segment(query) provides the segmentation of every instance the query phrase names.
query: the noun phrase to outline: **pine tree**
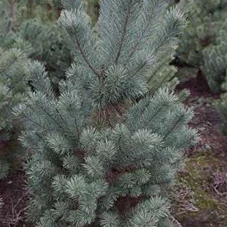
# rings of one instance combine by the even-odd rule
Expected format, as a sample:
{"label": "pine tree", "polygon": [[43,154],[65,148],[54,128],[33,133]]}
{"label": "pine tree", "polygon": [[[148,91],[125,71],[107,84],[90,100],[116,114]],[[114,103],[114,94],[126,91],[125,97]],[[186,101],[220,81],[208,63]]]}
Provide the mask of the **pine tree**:
{"label": "pine tree", "polygon": [[181,12],[174,8],[169,9],[165,0],[127,0],[117,1],[109,0],[101,1],[98,25],[98,34],[94,38],[92,28],[81,1],[63,0],[65,9],[61,15],[61,21],[67,32],[67,42],[74,54],[75,61],[66,74],[67,79],[60,83],[60,95],[56,97],[42,63],[35,62],[28,67],[35,92],[30,94],[26,103],[15,110],[15,116],[21,114],[25,120],[26,129],[20,139],[25,147],[32,153],[27,165],[28,184],[32,197],[28,210],[29,219],[39,227],[94,226],[113,227],[128,226],[132,227],[143,226],[151,226],[168,227],[172,226],[168,202],[164,195],[164,190],[173,182],[176,171],[181,167],[183,150],[196,141],[196,134],[194,130],[188,128],[187,124],[193,116],[192,110],[185,107],[174,93],[167,88],[161,87],[152,95],[146,80],[149,72],[159,65],[161,56],[170,55],[184,24],[184,18]]}

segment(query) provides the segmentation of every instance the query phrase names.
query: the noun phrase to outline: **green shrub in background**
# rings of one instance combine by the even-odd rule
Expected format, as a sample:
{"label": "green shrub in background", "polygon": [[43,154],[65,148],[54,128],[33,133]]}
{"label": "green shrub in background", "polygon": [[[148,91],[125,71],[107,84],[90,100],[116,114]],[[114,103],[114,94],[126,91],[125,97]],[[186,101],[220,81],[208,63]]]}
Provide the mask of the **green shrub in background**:
{"label": "green shrub in background", "polygon": [[25,106],[21,105],[14,114],[22,114],[24,118],[26,129],[21,138],[22,143],[32,154],[27,166],[28,184],[32,197],[28,211],[30,220],[38,226],[42,227],[71,226],[96,226],[111,227],[129,226],[133,227],[148,226],[172,227],[169,205],[162,192],[174,181],[174,175],[181,165],[183,150],[196,141],[196,132],[188,128],[187,123],[192,117],[192,110],[185,108],[174,93],[166,88],[162,88],[151,95],[147,81],[147,73],[159,64],[157,59],[170,53],[177,42],[176,38],[181,31],[184,24],[183,14],[175,8],[169,10],[165,0],[123,0],[119,1],[107,0],[101,2],[101,9],[98,24],[98,36],[93,37],[93,31],[88,18],[81,5],[81,1],[63,0],[66,11],[62,12],[61,21],[67,31],[68,41],[75,57],[75,62],[67,72],[67,80],[60,82],[60,96],[56,98],[49,80],[42,64],[35,62],[28,67],[35,93],[30,93]]}
{"label": "green shrub in background", "polygon": [[[29,56],[33,59],[36,59],[44,63],[49,73],[51,79],[56,85],[60,79],[64,78],[64,71],[70,66],[73,57],[64,40],[65,34],[63,28],[62,30],[57,21],[61,11],[62,7],[60,0],[3,0],[0,4],[2,11],[2,19],[3,17],[7,27],[7,31],[3,32],[2,35],[6,44],[1,46],[10,47],[15,42],[15,38],[19,37],[30,44],[32,48],[32,51]],[[94,25],[97,20],[99,8],[99,0],[84,0],[86,6],[86,10],[91,18],[91,21]],[[6,32],[10,38],[6,38]]]}
{"label": "green shrub in background", "polygon": [[32,51],[29,57],[40,61],[44,63],[46,68],[48,71],[52,82],[56,84],[58,83],[60,79],[64,78],[65,71],[70,65],[72,60],[72,56],[70,51],[64,41],[64,36],[65,32],[58,24],[58,22],[50,22],[43,24],[42,21],[35,18],[36,19],[31,19],[26,21],[21,25],[20,29],[17,34],[24,40],[30,44],[32,48]]}
{"label": "green shrub in background", "polygon": [[217,36],[220,30],[223,26],[225,20],[227,16],[227,0],[181,0],[179,4],[183,8],[188,11],[188,25],[180,39],[181,40],[177,55],[180,60],[188,64],[198,68],[204,64],[203,59],[203,50],[210,45],[215,44]]}
{"label": "green shrub in background", "polygon": [[204,51],[204,53],[205,65],[204,70],[207,76],[208,81],[210,85],[210,86],[214,92],[219,92],[221,91],[222,93],[218,102],[218,106],[223,116],[224,125],[223,126],[223,130],[226,134],[227,132],[227,29],[227,25],[225,30],[221,30],[219,34],[218,41],[217,45],[215,45],[211,46]]}
{"label": "green shrub in background", "polygon": [[96,24],[95,23],[97,22],[99,14],[100,2],[100,0],[83,0],[86,6],[86,10],[88,15],[91,17],[92,23]]}
{"label": "green shrub in background", "polygon": [[223,28],[219,33],[217,40],[216,39],[216,44],[211,45],[208,47],[204,49],[203,54],[204,64],[202,68],[203,71],[207,79],[208,83],[210,87],[213,92],[217,92],[226,91],[226,88],[224,84],[223,90],[221,87],[226,78],[227,62],[227,20],[223,24]]}
{"label": "green shrub in background", "polygon": [[15,18],[11,14],[11,9],[9,1],[4,0],[0,2],[0,179],[6,176],[10,167],[15,164],[17,158],[21,152],[21,148],[16,140],[21,129],[21,126],[17,119],[15,120],[12,113],[14,107],[21,103],[25,97],[25,95],[28,90],[28,76],[26,72],[26,64],[28,63],[27,54],[30,50],[30,46],[25,42],[20,39],[15,37]]}
{"label": "green shrub in background", "polygon": [[11,16],[9,0],[2,0],[0,3],[0,46],[3,47],[9,47],[12,43],[14,39],[14,29],[15,24],[14,17]]}
{"label": "green shrub in background", "polygon": [[[5,0],[0,1],[0,179],[6,176],[10,167],[14,166],[22,157],[20,156],[23,152],[17,140],[17,138],[23,126],[18,118],[14,119],[12,112],[16,106],[24,102],[27,93],[29,89],[29,80],[27,71],[28,57],[41,60],[46,63],[46,67],[50,72],[51,78],[59,78],[59,76],[64,75],[64,70],[70,65],[71,59],[70,52],[63,43],[63,32],[59,31],[59,27],[55,21],[46,21],[45,23],[40,19],[28,19],[21,13],[27,5],[27,1]],[[52,76],[54,72],[56,75]]]}
{"label": "green shrub in background", "polygon": [[65,34],[64,30],[59,25],[57,20],[60,13],[60,3],[57,1],[51,1],[45,0],[41,1],[29,0],[25,1],[19,0],[4,0],[1,3],[0,13],[1,19],[4,23],[4,30],[0,36],[0,40],[4,39],[4,43],[3,47],[7,48],[11,48],[15,41],[18,37],[28,44],[31,49],[29,55],[30,58],[38,60],[44,63],[48,71],[52,82],[57,83],[64,77],[64,72],[70,65],[72,61],[72,55],[64,40]]}
{"label": "green shrub in background", "polygon": [[22,128],[21,123],[17,118],[15,119],[13,115],[13,109],[24,101],[26,95],[28,91],[28,73],[26,72],[28,61],[26,54],[21,50],[17,48],[13,48],[6,50],[0,48],[0,179],[6,176],[10,167],[16,163],[18,158],[22,153],[22,149],[17,140],[18,135]]}

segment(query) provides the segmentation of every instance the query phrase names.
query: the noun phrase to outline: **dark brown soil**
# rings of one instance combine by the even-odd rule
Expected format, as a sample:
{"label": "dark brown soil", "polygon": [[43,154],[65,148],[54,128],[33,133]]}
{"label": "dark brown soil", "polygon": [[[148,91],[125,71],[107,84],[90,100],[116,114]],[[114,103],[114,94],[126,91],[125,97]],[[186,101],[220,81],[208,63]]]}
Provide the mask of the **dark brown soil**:
{"label": "dark brown soil", "polygon": [[210,97],[217,98],[220,96],[217,94],[212,93],[212,92],[209,87],[205,77],[200,70],[199,72],[198,70],[198,75],[195,76],[191,75],[191,77],[187,80],[180,83],[178,85],[176,88],[177,91],[181,90],[186,89],[190,90],[191,96],[190,94],[190,98],[197,98],[201,97],[205,98]]}
{"label": "dark brown soil", "polygon": [[199,74],[199,76],[190,79],[178,85],[177,90],[187,89],[190,91],[190,95],[185,102],[187,106],[190,106],[194,108],[194,117],[192,121],[189,125],[190,127],[195,128],[198,132],[200,136],[200,143],[192,150],[198,150],[205,147],[209,147],[218,155],[222,155],[227,158],[227,136],[223,134],[222,129],[223,120],[221,114],[215,105],[220,97],[219,94],[215,94],[211,92],[206,81],[203,76]]}
{"label": "dark brown soil", "polygon": [[[206,82],[203,77],[200,76],[196,78],[192,78],[178,86],[178,90],[189,89],[191,94],[185,102],[189,106],[193,106],[195,115],[189,126],[198,130],[200,140],[196,147],[189,150],[186,154],[186,167],[185,171],[179,174],[179,182],[189,188],[183,189],[181,184],[178,189],[183,196],[176,198],[177,202],[175,209],[176,217],[180,222],[183,227],[227,227],[227,136],[222,133],[222,124],[223,122],[221,114],[215,106],[219,98],[219,94],[213,94],[210,90]],[[183,210],[182,212],[182,208],[187,207],[189,211]]]}
{"label": "dark brown soil", "polygon": [[17,170],[10,174],[9,175],[6,179],[0,181],[0,196],[3,200],[3,206],[0,210],[0,227],[24,227],[25,225],[25,217],[24,212],[25,214],[25,209],[28,197],[28,193],[25,186],[25,175],[23,170]]}

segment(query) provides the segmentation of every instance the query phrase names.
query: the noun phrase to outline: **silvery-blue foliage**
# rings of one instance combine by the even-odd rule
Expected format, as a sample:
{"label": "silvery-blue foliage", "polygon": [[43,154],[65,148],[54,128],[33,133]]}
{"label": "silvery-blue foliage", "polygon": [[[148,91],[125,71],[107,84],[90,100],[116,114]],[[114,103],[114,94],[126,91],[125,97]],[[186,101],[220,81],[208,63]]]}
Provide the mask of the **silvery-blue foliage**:
{"label": "silvery-blue foliage", "polygon": [[183,14],[177,9],[169,8],[165,0],[109,0],[101,1],[100,17],[98,23],[98,34],[95,35],[81,2],[66,0],[62,2],[66,8],[61,15],[61,21],[67,32],[67,41],[75,57],[75,61],[66,73],[67,79],[60,83],[60,96],[55,97],[52,87],[42,64],[35,62],[28,67],[32,79],[35,92],[31,93],[26,103],[15,110],[15,115],[22,114],[27,128],[21,137],[22,144],[33,154],[27,165],[28,182],[32,197],[28,211],[30,219],[39,227],[72,226],[92,226],[115,227],[127,226],[132,227],[146,226],[171,227],[171,223],[168,202],[163,195],[163,190],[174,181],[174,175],[180,166],[184,149],[196,142],[196,134],[194,130],[188,128],[187,124],[193,116],[192,110],[185,107],[170,89],[162,87],[155,92],[150,93],[147,75],[159,64],[161,58],[172,53],[173,48],[177,43],[176,37],[181,32],[184,21]]}

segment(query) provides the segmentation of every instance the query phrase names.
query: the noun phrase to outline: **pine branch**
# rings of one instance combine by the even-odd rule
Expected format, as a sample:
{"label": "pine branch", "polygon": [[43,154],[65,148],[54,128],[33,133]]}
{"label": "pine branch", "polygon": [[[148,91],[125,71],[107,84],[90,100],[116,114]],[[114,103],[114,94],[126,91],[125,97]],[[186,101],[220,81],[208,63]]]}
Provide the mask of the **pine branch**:
{"label": "pine branch", "polygon": [[178,119],[170,129],[165,135],[162,140],[163,141],[167,138],[179,123],[182,119],[184,116],[185,115],[181,115]]}
{"label": "pine branch", "polygon": [[126,14],[126,15],[123,28],[122,34],[120,42],[119,51],[118,49],[117,55],[115,60],[115,64],[117,64],[118,61],[121,54],[122,49],[126,34],[128,24],[129,20],[129,17],[132,5],[132,0],[130,0],[130,2],[127,9]]}
{"label": "pine branch", "polygon": [[55,117],[51,117],[53,116],[46,110],[44,110],[46,109],[42,107],[44,106],[38,105],[43,111],[46,115],[47,114],[48,117],[49,115],[50,119],[52,119],[56,124],[57,126],[58,124],[59,128],[63,129],[63,127],[53,118]]}
{"label": "pine branch", "polygon": [[[12,85],[9,85],[9,90],[12,90],[16,87],[14,86],[21,82],[23,78],[18,78],[17,80],[10,84]],[[24,76],[24,75],[23,74],[23,76]]]}
{"label": "pine branch", "polygon": [[158,66],[154,72],[152,72],[152,77],[151,75],[147,81],[148,83],[149,84],[151,80],[162,67],[165,66],[166,62],[167,64],[166,60],[162,62],[158,65]]}
{"label": "pine branch", "polygon": [[[155,90],[157,90],[162,87],[163,84],[168,77],[169,79],[170,74],[171,76],[171,71],[166,74],[166,75],[159,84],[158,87],[157,86]],[[152,88],[148,90],[149,95],[151,92],[151,90]]]}
{"label": "pine branch", "polygon": [[144,122],[144,127],[145,127],[156,117],[163,108],[163,106],[161,106],[149,120],[149,121]]}
{"label": "pine branch", "polygon": [[87,58],[86,55],[83,50],[78,39],[76,37],[76,44],[77,48],[81,54],[81,55],[88,66],[96,76],[100,78],[100,76],[98,72],[96,72],[96,71]]}
{"label": "pine branch", "polygon": [[55,109],[62,121],[65,125],[66,127],[67,125],[65,121],[61,115],[58,109],[56,107]]}
{"label": "pine branch", "polygon": [[132,74],[128,79],[127,77],[127,81],[133,78],[141,71],[142,71],[147,64],[147,62],[144,62],[139,69]]}
{"label": "pine branch", "polygon": [[186,140],[177,147],[177,149],[181,149],[180,148],[185,146],[186,144],[190,144],[191,140],[192,142],[195,137],[195,135],[191,136],[188,140]]}
{"label": "pine branch", "polygon": [[131,53],[130,52],[129,56],[126,62],[130,61],[131,57],[133,56],[136,51],[137,48],[144,37],[145,34],[147,29],[148,29],[149,25],[150,25],[150,21],[148,21],[146,26],[144,30],[142,32],[141,36],[139,37],[137,42],[133,48],[132,46]]}
{"label": "pine branch", "polygon": [[0,75],[4,75],[2,74],[6,72],[5,71],[15,63],[16,63],[19,58],[23,55],[23,53],[22,51],[19,55],[14,58],[15,59],[11,61],[7,66],[8,67],[5,67],[1,72],[0,70]]}
{"label": "pine branch", "polygon": [[42,124],[41,126],[40,124],[36,122],[27,115],[24,113],[23,114],[23,118],[26,119],[30,121],[35,125],[41,128],[42,128]]}
{"label": "pine branch", "polygon": [[78,125],[76,117],[74,120],[76,127],[76,132],[79,139],[80,134]]}

